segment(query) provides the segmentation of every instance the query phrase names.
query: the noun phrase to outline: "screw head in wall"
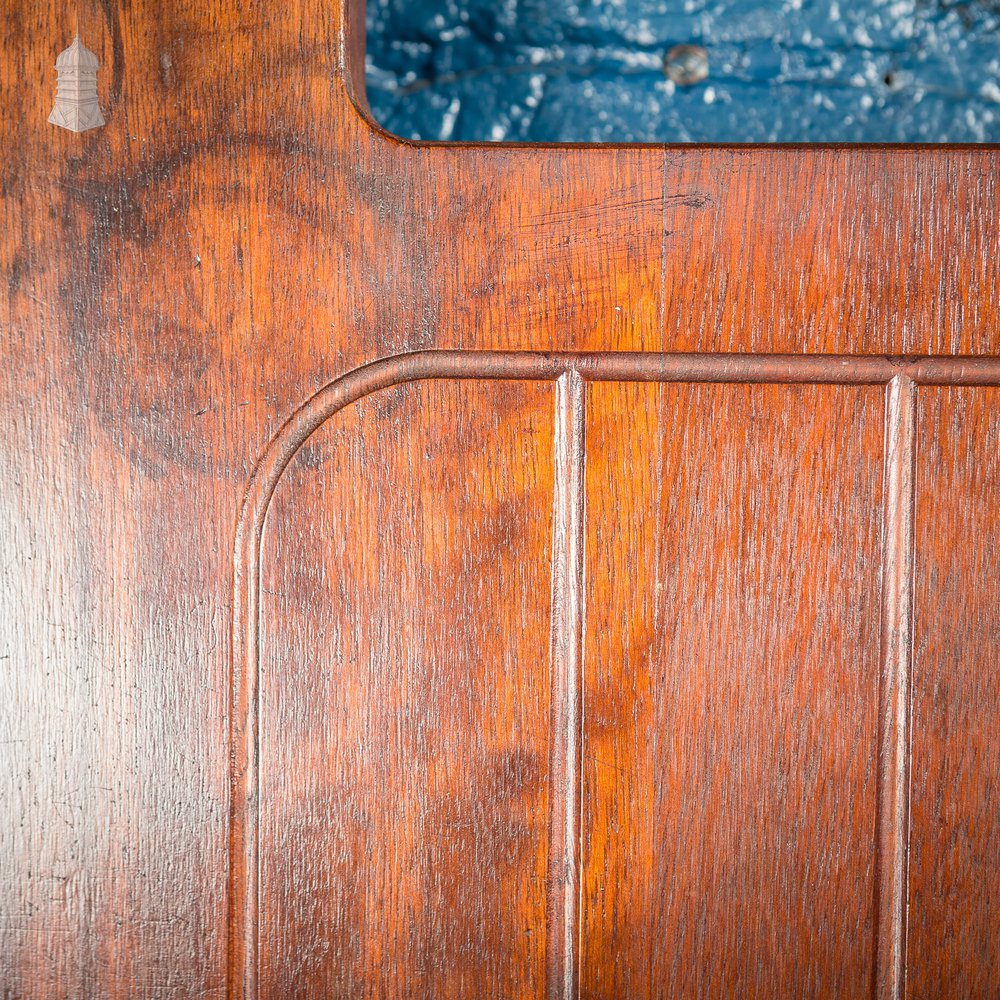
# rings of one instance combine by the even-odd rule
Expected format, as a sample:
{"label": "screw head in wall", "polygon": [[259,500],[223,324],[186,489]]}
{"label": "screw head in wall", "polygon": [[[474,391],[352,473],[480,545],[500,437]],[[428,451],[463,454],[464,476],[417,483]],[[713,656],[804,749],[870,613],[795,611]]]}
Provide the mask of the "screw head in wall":
{"label": "screw head in wall", "polygon": [[709,58],[707,50],[703,46],[688,44],[673,46],[666,54],[664,61],[663,69],[666,76],[679,86],[690,86],[703,82],[709,76]]}

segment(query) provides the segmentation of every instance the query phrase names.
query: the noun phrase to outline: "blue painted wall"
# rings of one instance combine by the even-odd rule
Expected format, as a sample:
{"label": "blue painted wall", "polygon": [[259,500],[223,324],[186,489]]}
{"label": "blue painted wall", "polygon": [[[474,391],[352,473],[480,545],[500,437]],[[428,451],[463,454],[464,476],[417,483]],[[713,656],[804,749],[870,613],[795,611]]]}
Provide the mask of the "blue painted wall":
{"label": "blue painted wall", "polygon": [[[1000,0],[845,0],[823,3],[806,0],[606,0],[369,0],[367,85],[374,116],[393,132],[406,137],[444,140],[689,142],[704,141],[1000,142]],[[708,49],[711,73],[705,82],[689,88],[675,86],[663,72],[664,55],[672,45],[695,43]]]}

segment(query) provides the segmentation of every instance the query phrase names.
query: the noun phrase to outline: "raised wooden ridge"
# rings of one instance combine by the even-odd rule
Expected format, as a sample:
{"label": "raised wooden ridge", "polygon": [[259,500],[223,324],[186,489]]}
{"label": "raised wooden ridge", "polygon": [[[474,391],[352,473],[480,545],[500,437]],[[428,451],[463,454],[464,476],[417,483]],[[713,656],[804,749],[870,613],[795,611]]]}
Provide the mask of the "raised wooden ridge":
{"label": "raised wooden ridge", "polygon": [[859,385],[886,385],[886,440],[881,662],[879,685],[879,785],[876,888],[877,902],[877,998],[902,998],[905,979],[910,697],[912,641],[915,425],[915,388],[920,385],[1000,386],[1000,358],[570,352],[441,351],[407,353],[367,364],[328,384],[298,409],[268,445],[251,478],[236,531],[232,689],[232,805],[229,873],[230,997],[257,1000],[258,853],[256,819],[260,791],[257,774],[257,705],[261,538],[270,501],[285,469],[311,435],[340,410],[375,392],[417,380],[544,380],[558,383],[555,450],[557,474],[554,519],[552,659],[554,676],[552,780],[548,974],[547,996],[572,1000],[577,996],[579,798],[581,612],[586,382],[674,382]]}

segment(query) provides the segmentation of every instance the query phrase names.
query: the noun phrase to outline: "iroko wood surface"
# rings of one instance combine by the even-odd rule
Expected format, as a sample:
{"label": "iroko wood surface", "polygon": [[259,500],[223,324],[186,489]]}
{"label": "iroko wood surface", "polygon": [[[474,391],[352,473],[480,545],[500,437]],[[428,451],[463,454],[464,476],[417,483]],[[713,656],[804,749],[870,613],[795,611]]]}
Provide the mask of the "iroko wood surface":
{"label": "iroko wood surface", "polygon": [[429,382],[390,390],[333,419],[300,451],[270,510],[263,557],[260,716],[261,762],[261,895],[276,902],[261,913],[261,996],[541,996],[544,982],[549,720],[549,580],[553,470],[553,392],[551,384]]}
{"label": "iroko wood surface", "polygon": [[997,471],[1000,355],[1000,153],[991,148],[542,148],[415,146],[382,134],[358,108],[362,33],[337,0],[269,4],[81,2],[82,40],[99,54],[104,128],[78,137],[49,126],[56,54],[72,40],[73,14],[51,0],[9,0],[0,11],[0,857],[0,996],[13,998],[734,996],[988,998],[1000,995],[998,760]]}
{"label": "iroko wood surface", "polygon": [[937,388],[921,391],[918,410],[922,430],[917,467],[916,629],[913,677],[912,824],[910,855],[911,885],[911,928],[908,943],[911,996],[1000,996],[1000,956],[997,909],[1000,890],[1000,808],[1000,726],[1000,548],[997,543],[997,502],[1000,480],[1000,390]]}
{"label": "iroko wood surface", "polygon": [[882,393],[873,387],[728,385],[596,386],[591,396],[587,483],[587,623],[585,665],[582,994],[591,997],[863,996],[870,991],[873,961],[877,695],[879,640],[879,605],[855,597],[877,593],[883,425]]}

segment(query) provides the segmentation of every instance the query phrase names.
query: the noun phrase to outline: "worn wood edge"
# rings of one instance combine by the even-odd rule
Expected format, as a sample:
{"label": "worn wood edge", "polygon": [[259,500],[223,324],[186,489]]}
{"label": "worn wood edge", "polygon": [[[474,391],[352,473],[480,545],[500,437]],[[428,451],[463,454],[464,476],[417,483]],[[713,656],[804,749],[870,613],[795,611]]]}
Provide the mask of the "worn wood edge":
{"label": "worn wood edge", "polygon": [[[257,837],[259,793],[258,714],[260,544],[269,503],[287,466],[311,435],[339,410],[381,389],[425,379],[534,380],[554,381],[571,372],[580,387],[587,381],[684,382],[792,384],[889,385],[887,408],[913,407],[913,385],[1000,385],[1000,357],[909,357],[830,355],[635,353],[616,352],[560,353],[450,350],[411,352],[371,362],[326,385],[294,412],[269,443],[251,476],[237,522],[234,557],[230,731],[231,787],[227,916],[228,928],[228,1000],[257,1000],[257,984],[259,859]],[[902,467],[894,473],[890,494],[905,488]],[[883,647],[883,662],[899,665],[899,656]],[[908,515],[898,510],[892,517],[908,517],[912,554],[912,499]],[[889,935],[893,950],[900,948],[898,928]],[[898,888],[892,889],[892,914],[898,911]],[[892,916],[889,923],[895,929],[900,921]],[[900,614],[895,602],[888,612]],[[908,480],[912,497],[912,466]],[[891,816],[899,805],[890,805]]]}
{"label": "worn wood edge", "polygon": [[551,733],[546,948],[546,997],[550,1000],[577,1000],[579,960],[578,944],[580,897],[582,712],[583,696],[582,668],[584,617],[584,508],[586,384],[576,370],[570,370],[557,379],[555,434],[555,487],[552,532],[551,706]]}
{"label": "worn wood edge", "polygon": [[875,881],[876,956],[874,993],[877,1000],[903,1000],[905,993],[906,909],[908,887],[911,679],[913,640],[913,588],[915,549],[914,530],[916,435],[916,382],[904,375],[896,375],[886,388],[881,606],[880,664],[878,683],[877,838]]}

